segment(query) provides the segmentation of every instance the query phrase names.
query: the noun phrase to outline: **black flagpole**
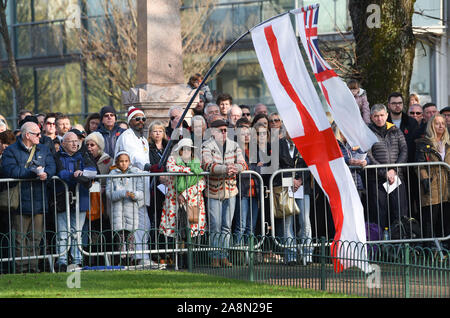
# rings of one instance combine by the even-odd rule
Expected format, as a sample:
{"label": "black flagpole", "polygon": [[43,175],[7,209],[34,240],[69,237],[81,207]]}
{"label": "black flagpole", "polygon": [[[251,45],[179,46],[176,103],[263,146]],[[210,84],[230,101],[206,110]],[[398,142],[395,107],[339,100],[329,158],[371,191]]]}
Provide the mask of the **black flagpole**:
{"label": "black flagpole", "polygon": [[[202,81],[195,91],[188,103],[181,117],[176,126],[175,130],[179,128],[183,121],[193,102],[199,91],[209,77],[212,72],[218,64],[224,57],[240,40],[246,36],[255,28],[269,21],[291,12],[290,11],[285,12],[270,18],[256,25],[252,28],[246,31],[227,47],[225,50],[214,63],[205,75]],[[173,142],[171,138],[165,148],[165,149],[158,165],[159,170],[163,166],[164,166],[170,153],[170,149]]]}

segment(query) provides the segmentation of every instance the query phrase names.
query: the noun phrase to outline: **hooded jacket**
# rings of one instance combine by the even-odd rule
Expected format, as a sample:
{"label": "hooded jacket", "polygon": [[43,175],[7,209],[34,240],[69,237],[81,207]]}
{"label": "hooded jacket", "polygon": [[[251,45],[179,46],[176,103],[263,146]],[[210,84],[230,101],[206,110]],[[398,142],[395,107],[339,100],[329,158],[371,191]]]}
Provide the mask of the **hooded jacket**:
{"label": "hooded jacket", "polygon": [[[122,230],[133,231],[138,228],[139,220],[139,208],[144,205],[144,177],[127,177],[127,174],[136,174],[142,172],[140,169],[130,166],[127,171],[123,172],[117,168],[111,170],[110,175],[124,175],[120,178],[108,178],[106,185],[106,193],[107,197],[111,202],[111,223],[113,231]],[[127,192],[131,192],[135,194],[135,199],[128,198],[126,195]]]}

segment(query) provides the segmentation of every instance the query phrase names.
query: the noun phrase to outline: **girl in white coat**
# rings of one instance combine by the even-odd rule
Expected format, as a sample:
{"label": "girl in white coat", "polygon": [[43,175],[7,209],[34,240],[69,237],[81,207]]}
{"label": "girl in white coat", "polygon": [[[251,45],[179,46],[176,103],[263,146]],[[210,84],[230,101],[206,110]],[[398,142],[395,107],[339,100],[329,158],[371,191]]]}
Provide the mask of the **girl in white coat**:
{"label": "girl in white coat", "polygon": [[130,251],[134,250],[133,237],[133,232],[137,230],[139,219],[139,208],[144,205],[144,177],[127,177],[126,174],[136,174],[143,171],[130,165],[130,157],[127,152],[122,151],[117,154],[115,161],[116,166],[110,173],[110,175],[123,175],[123,177],[108,178],[106,185],[106,194],[112,205],[111,212],[111,221],[112,229],[116,234],[116,241],[119,241],[120,247],[122,252]]}

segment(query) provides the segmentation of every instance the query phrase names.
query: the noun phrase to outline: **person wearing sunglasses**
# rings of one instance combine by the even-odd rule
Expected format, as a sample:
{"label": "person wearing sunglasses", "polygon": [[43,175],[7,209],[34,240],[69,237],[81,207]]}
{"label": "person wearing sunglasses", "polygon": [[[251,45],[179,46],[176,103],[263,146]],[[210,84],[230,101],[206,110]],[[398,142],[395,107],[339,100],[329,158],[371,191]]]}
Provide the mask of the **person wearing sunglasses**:
{"label": "person wearing sunglasses", "polygon": [[[128,108],[127,119],[129,128],[122,133],[118,139],[115,148],[115,159],[118,153],[125,151],[129,154],[130,165],[143,171],[150,168],[150,153],[148,140],[144,136],[144,129],[147,119],[143,111],[137,107],[131,106]],[[139,218],[138,229],[135,233],[135,241],[137,246],[137,250],[143,250],[150,249],[148,242],[151,225],[151,221],[147,212],[147,206],[150,206],[150,181],[148,177],[144,178],[144,200],[145,204],[138,209]],[[146,267],[155,268],[157,264],[152,261],[149,254],[137,252],[135,256],[135,260],[138,265],[142,265]]]}
{"label": "person wearing sunglasses", "polygon": [[100,124],[98,127],[97,131],[101,133],[103,137],[105,142],[105,146],[104,150],[110,157],[114,158],[115,150],[115,146],[119,137],[125,130],[118,125],[117,120],[116,112],[113,106],[105,106],[100,110],[100,114],[101,120]]}
{"label": "person wearing sunglasses", "polygon": [[419,104],[414,104],[408,107],[408,115],[413,118],[417,121],[419,125],[422,123],[423,117],[423,110],[421,105]]}
{"label": "person wearing sunglasses", "polygon": [[242,171],[247,169],[247,165],[241,149],[237,143],[227,137],[228,125],[224,120],[218,119],[211,122],[211,138],[205,141],[202,145],[202,163],[204,171],[210,172],[210,176],[207,179],[207,188],[204,193],[207,198],[208,213],[211,236],[210,243],[212,247],[224,247],[211,253],[212,267],[231,267],[234,265],[229,261],[227,249],[230,245],[231,228],[235,209],[236,197],[238,192],[236,176]]}
{"label": "person wearing sunglasses", "polygon": [[169,122],[167,127],[166,128],[166,135],[169,139],[178,140],[180,135],[184,136],[183,131],[183,129],[189,130],[189,126],[185,119],[182,123],[181,126],[180,124],[179,130],[175,131],[175,129],[184,111],[184,109],[180,106],[175,105],[175,106],[170,107],[168,114],[169,118]]}
{"label": "person wearing sunglasses", "polygon": [[43,133],[47,136],[53,140],[56,138],[57,138],[56,123],[56,114],[54,113],[48,113],[45,118],[44,120],[43,129]]}
{"label": "person wearing sunglasses", "polygon": [[242,113],[242,117],[245,117],[250,123],[252,120],[251,112],[250,110],[250,106],[246,105],[239,105],[240,109],[241,107]]}
{"label": "person wearing sunglasses", "polygon": [[20,209],[15,213],[11,212],[12,231],[16,233],[15,242],[15,248],[16,256],[20,256],[22,260],[16,260],[16,273],[25,272],[39,272],[38,259],[32,258],[40,254],[40,249],[35,247],[40,245],[44,228],[44,219],[43,214],[48,212],[47,197],[49,194],[45,180],[50,180],[56,173],[56,164],[53,156],[49,148],[40,143],[40,136],[41,132],[37,123],[33,122],[24,122],[20,128],[20,137],[17,138],[16,142],[6,148],[2,155],[2,163],[1,170],[3,178],[28,179],[31,181],[24,181],[20,183]]}

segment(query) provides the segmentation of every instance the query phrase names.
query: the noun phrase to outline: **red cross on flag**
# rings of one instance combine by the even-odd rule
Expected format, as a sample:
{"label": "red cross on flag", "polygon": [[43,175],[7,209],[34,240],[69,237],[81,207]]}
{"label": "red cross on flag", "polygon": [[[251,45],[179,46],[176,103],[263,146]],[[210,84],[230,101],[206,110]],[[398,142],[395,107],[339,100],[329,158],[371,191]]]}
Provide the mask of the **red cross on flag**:
{"label": "red cross on flag", "polygon": [[319,4],[291,11],[295,15],[295,19],[301,41],[307,55],[316,79],[329,107],[330,113],[349,144],[354,147],[359,146],[364,151],[368,151],[374,143],[378,142],[377,138],[374,133],[370,130],[363,120],[359,108],[353,95],[347,86],[338,76],[322,56],[318,45],[317,30],[318,22]]}
{"label": "red cross on flag", "polygon": [[321,186],[329,201],[336,231],[334,241],[331,246],[331,250],[335,271],[339,272],[347,268],[356,266],[367,272],[371,269],[367,261],[366,248],[365,244],[366,240],[363,207],[349,169],[344,160],[318,96],[307,70],[301,55],[288,13],[254,28],[251,32],[252,39],[258,60],[275,104],[288,132],[317,182]]}

